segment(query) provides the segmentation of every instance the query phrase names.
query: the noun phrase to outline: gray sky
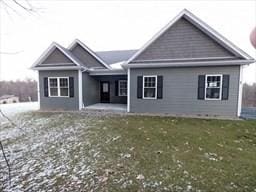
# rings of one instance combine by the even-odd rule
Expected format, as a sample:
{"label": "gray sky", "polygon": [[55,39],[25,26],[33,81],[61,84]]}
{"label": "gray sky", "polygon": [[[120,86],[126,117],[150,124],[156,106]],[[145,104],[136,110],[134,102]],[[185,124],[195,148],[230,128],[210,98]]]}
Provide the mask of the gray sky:
{"label": "gray sky", "polygon": [[[253,57],[256,58],[256,52],[250,43],[249,38],[250,33],[256,24],[256,1],[154,1],[86,1],[50,0],[40,1],[31,1],[31,4],[39,8],[39,13],[35,16],[31,16],[19,9],[20,16],[13,13],[9,16],[1,6],[0,12],[0,52],[19,52],[16,54],[0,54],[0,80],[10,80],[23,79],[28,77],[32,78],[36,78],[36,73],[28,69],[33,63],[49,45],[53,40],[66,47],[76,38],[80,39],[94,51],[125,49],[138,49],[183,9],[185,8],[189,10]],[[244,73],[245,81],[249,83],[256,82],[256,64],[246,67]]]}

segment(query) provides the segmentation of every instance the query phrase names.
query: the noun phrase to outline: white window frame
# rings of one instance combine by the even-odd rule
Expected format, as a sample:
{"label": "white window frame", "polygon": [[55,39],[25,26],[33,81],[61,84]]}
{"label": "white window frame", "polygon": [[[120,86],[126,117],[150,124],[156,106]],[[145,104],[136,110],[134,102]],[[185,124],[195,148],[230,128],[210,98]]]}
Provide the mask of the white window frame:
{"label": "white window frame", "polygon": [[[143,93],[143,99],[157,99],[157,75],[145,75],[147,76],[143,76],[143,91],[142,89]],[[155,79],[155,87],[145,87],[144,84],[145,78],[147,78],[148,77],[154,77]],[[145,97],[144,94],[144,89],[146,88],[155,88],[155,97]]]}
{"label": "white window frame", "polygon": [[[127,96],[127,86],[128,88],[127,80],[118,80],[118,96]],[[122,82],[126,82],[126,94],[125,95],[121,95],[120,92],[120,88],[121,90],[120,83]],[[122,89],[124,89],[123,87]]]}
{"label": "white window frame", "polygon": [[[222,98],[222,85],[223,75],[221,74],[206,74],[205,77],[205,100],[221,100]],[[207,91],[206,93],[207,89],[207,88],[211,88],[206,86],[208,86],[207,83],[207,78],[212,76],[219,76],[220,78],[220,87],[217,88],[220,88],[219,94],[219,98],[208,98],[206,97]]]}
{"label": "white window frame", "polygon": [[[48,89],[49,97],[70,97],[69,91],[70,93],[69,81],[69,77],[48,77]],[[51,89],[50,84],[50,79],[57,79],[57,87],[54,87],[58,89],[57,90],[58,95],[54,96],[56,95],[52,96],[51,94],[50,87]],[[60,87],[60,79],[67,79],[68,84],[67,87]],[[61,93],[60,90],[62,88],[67,88],[68,90],[68,95],[66,96],[61,96],[60,93]]]}

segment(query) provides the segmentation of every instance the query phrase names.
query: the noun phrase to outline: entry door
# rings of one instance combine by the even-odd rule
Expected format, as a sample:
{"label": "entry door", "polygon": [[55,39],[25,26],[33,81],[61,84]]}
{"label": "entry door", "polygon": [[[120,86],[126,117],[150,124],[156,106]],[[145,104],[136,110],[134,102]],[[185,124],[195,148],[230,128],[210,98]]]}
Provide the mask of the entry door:
{"label": "entry door", "polygon": [[110,86],[109,81],[102,81],[100,84],[100,91],[101,99],[101,103],[109,103],[110,101]]}

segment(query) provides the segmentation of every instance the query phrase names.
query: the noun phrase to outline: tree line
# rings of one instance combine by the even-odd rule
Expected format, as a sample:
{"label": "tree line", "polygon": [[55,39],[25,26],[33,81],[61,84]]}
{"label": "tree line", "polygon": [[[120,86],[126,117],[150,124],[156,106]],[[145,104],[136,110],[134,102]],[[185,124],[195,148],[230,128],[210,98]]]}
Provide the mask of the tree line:
{"label": "tree line", "polygon": [[245,84],[243,86],[243,106],[246,107],[256,107],[256,83],[255,83],[251,85]]}
{"label": "tree line", "polygon": [[14,95],[19,97],[20,102],[35,101],[37,101],[38,97],[37,96],[37,83],[35,80],[29,79],[25,79],[27,80],[8,81],[0,81],[0,97],[4,95]]}
{"label": "tree line", "polygon": [[[37,101],[37,83],[35,80],[27,79],[26,80],[10,81],[0,81],[0,97],[3,95],[13,95],[18,96],[21,102],[32,101]],[[248,107],[256,107],[256,83],[252,84],[253,85],[245,84],[243,86],[243,106]]]}

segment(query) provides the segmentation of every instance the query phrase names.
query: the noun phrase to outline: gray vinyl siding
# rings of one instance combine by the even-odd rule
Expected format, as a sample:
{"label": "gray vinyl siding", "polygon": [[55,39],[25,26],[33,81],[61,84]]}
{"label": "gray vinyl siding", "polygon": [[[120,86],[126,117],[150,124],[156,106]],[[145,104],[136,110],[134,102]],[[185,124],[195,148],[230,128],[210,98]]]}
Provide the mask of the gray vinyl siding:
{"label": "gray vinyl siding", "polygon": [[83,63],[85,67],[89,68],[94,67],[107,68],[102,64],[93,56],[87,51],[78,44],[76,44],[76,45],[71,51],[73,54],[74,55]]}
{"label": "gray vinyl siding", "polygon": [[100,101],[100,92],[99,81],[92,77],[86,72],[84,72],[82,77],[83,97],[83,102],[85,106],[86,106],[101,102]]}
{"label": "gray vinyl siding", "polygon": [[56,64],[54,63],[59,64],[59,63],[63,64],[68,63],[66,64],[71,64],[75,65],[72,61],[59,50],[56,47],[55,49],[41,64],[41,65],[46,64]]}
{"label": "gray vinyl siding", "polygon": [[[79,110],[78,88],[78,71],[77,71],[71,70],[73,71],[39,71],[39,77],[40,97],[40,109],[43,110]],[[44,77],[73,77],[74,79],[74,97],[45,97],[44,94]]]}
{"label": "gray vinyl siding", "polygon": [[[130,69],[130,112],[166,113],[181,115],[211,115],[232,117],[236,117],[237,115],[238,92],[239,88],[239,73],[240,69],[239,66],[229,66],[225,67],[198,67],[176,68],[143,69]],[[197,97],[198,79],[198,75],[204,75],[207,74],[230,74],[229,96],[229,100],[198,100]],[[137,99],[137,76],[142,76],[145,75],[163,75],[163,99]]]}
{"label": "gray vinyl siding", "polygon": [[[127,79],[127,75],[113,75],[109,76],[105,75],[107,76],[97,76],[93,77],[97,80],[98,80],[98,81],[100,85],[100,81],[109,81],[110,83],[110,103],[115,103],[126,104],[127,102],[127,96],[116,96],[115,93],[115,81],[119,80],[123,80]],[[99,91],[100,93],[100,88]]]}
{"label": "gray vinyl siding", "polygon": [[207,35],[184,18],[182,18],[178,21],[147,48],[136,58],[135,58],[134,62],[141,60],[149,60],[170,59],[198,58],[213,57],[218,57],[235,56],[228,51]]}

